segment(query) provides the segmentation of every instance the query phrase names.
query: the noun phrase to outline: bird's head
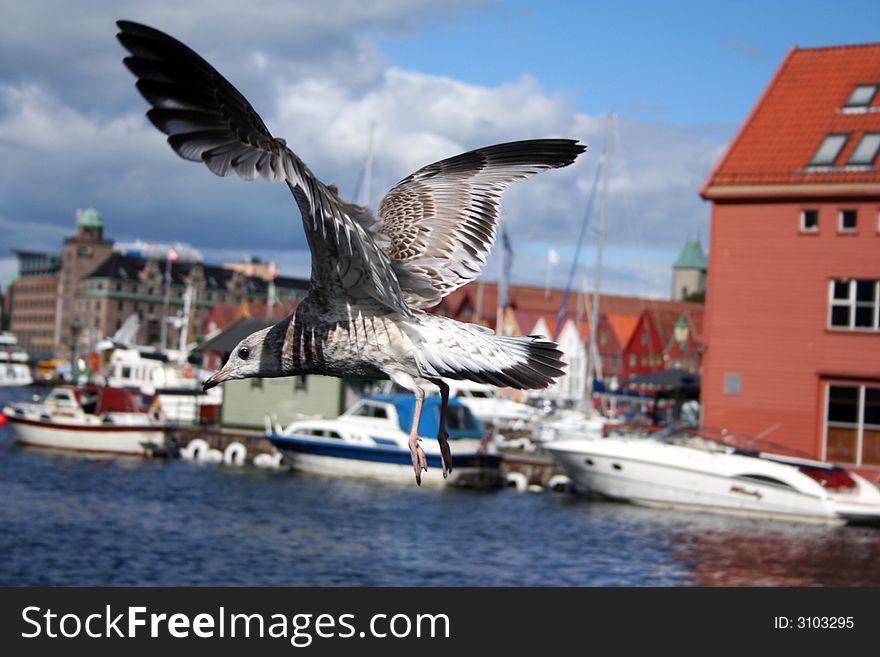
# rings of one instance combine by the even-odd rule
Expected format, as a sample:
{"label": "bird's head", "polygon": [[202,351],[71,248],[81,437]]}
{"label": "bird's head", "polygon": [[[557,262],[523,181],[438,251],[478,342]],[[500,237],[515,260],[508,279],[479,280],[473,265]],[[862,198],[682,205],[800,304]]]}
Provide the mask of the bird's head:
{"label": "bird's head", "polygon": [[283,321],[277,325],[256,331],[239,342],[222,368],[203,383],[203,390],[207,390],[226,381],[255,377],[266,378],[283,376],[281,357],[286,326],[289,322]]}

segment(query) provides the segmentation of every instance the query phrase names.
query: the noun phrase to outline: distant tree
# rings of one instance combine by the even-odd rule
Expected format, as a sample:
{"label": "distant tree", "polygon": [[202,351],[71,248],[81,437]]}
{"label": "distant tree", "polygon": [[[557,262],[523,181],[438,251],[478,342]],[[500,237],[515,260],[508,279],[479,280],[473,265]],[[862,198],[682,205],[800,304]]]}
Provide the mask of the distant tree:
{"label": "distant tree", "polygon": [[705,303],[705,290],[692,293],[684,297],[684,301],[700,303]]}

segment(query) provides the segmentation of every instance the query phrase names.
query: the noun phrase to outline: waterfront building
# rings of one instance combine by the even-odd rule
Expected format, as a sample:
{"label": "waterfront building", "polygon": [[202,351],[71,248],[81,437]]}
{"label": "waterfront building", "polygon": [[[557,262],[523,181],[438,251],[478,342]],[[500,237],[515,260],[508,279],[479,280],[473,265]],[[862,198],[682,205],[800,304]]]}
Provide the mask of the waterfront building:
{"label": "waterfront building", "polygon": [[54,352],[55,339],[56,314],[58,302],[58,290],[62,260],[61,254],[17,250],[13,250],[18,262],[18,276],[10,287],[7,311],[10,315],[9,330],[18,338],[18,346],[33,358],[51,358]]}
{"label": "waterfront building", "polygon": [[104,219],[96,209],[77,211],[76,234],[65,239],[61,255],[17,250],[19,274],[9,291],[10,330],[18,337],[20,346],[34,358],[72,357],[74,343],[81,354],[91,351],[101,339],[112,336],[132,313],[139,317],[139,329],[135,341],[144,345],[159,345],[167,290],[168,296],[168,347],[176,348],[184,321],[185,300],[189,289],[188,343],[196,340],[212,306],[268,302],[271,293],[274,307],[273,315],[289,313],[304,296],[308,288],[308,280],[277,276],[277,270],[254,259],[246,263],[232,263],[221,266],[204,264],[200,253],[188,246],[138,243],[116,245],[104,236]]}
{"label": "waterfront building", "polygon": [[712,204],[706,313],[702,395],[705,425],[761,436],[819,458],[862,468],[875,479],[880,475],[880,227],[880,92],[880,44],[790,50],[700,191]]}
{"label": "waterfront building", "polygon": [[[113,253],[98,268],[82,279],[76,303],[76,311],[84,329],[98,336],[112,336],[130,314],[135,313],[141,319],[137,340],[138,344],[157,345],[161,336],[161,325],[166,289],[165,277],[166,261]],[[240,270],[197,262],[180,262],[166,263],[170,281],[167,286],[169,319],[177,318],[179,322],[169,334],[168,346],[176,348],[186,302],[186,293],[190,289],[188,342],[196,341],[214,305],[239,305],[257,301],[265,302],[269,293],[269,282],[257,276],[248,276]],[[308,280],[280,277],[274,280],[277,308],[286,310],[285,315],[301,300],[308,288]]]}

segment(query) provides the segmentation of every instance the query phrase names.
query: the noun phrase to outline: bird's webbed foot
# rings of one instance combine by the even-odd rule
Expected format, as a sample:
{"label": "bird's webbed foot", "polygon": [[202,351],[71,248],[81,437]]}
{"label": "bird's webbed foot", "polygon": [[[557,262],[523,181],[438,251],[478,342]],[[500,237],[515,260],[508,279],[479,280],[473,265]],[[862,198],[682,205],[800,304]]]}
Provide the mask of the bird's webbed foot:
{"label": "bird's webbed foot", "polygon": [[427,471],[427,459],[424,450],[420,444],[420,440],[418,436],[410,436],[408,444],[410,449],[413,467],[414,467],[416,481],[419,486],[421,483],[421,471]]}

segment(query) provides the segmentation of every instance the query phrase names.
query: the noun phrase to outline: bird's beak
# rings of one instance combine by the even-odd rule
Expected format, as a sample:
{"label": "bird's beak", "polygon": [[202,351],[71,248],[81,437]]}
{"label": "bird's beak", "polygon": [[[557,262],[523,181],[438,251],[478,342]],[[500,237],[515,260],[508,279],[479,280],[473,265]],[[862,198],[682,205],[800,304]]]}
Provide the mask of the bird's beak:
{"label": "bird's beak", "polygon": [[206,391],[227,380],[231,377],[228,374],[220,370],[204,381],[203,386],[203,391]]}

